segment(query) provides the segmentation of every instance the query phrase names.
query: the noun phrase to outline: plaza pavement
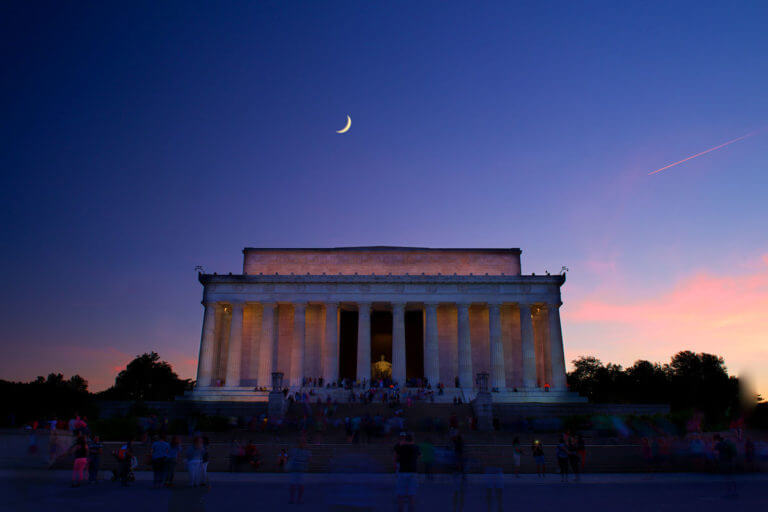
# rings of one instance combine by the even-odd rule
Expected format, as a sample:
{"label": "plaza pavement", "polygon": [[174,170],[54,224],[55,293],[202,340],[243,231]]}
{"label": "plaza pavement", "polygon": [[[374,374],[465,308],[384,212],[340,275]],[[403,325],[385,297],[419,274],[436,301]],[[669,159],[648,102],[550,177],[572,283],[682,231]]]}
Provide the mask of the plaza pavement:
{"label": "plaza pavement", "polygon": [[[151,472],[137,472],[137,481],[127,488],[108,481],[76,488],[69,488],[70,471],[19,470],[1,470],[0,475],[0,510],[64,512],[68,510],[121,512],[284,511],[396,511],[394,499],[394,474],[305,474],[305,504],[287,505],[289,475],[262,473],[211,473],[211,489],[194,489],[181,485],[172,489],[151,489]],[[580,482],[561,483],[559,475],[551,474],[542,480],[534,475],[504,476],[502,511],[618,511],[623,512],[646,511],[742,511],[758,512],[768,510],[768,475],[758,474],[728,476],[707,474],[674,473],[653,475],[635,474],[584,474]],[[453,511],[453,491],[458,487],[451,475],[438,475],[433,482],[426,482],[420,474],[421,483],[417,497],[417,510],[433,512]],[[465,489],[465,512],[487,511],[486,495],[489,479],[484,475],[468,475]],[[179,485],[186,481],[185,475],[181,475]]]}

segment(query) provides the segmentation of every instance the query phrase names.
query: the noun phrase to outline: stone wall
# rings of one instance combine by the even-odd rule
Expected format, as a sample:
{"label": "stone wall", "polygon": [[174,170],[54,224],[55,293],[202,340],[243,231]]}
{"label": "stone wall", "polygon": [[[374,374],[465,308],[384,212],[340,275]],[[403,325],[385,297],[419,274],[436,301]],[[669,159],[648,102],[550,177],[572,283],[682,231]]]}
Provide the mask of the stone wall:
{"label": "stone wall", "polygon": [[244,252],[243,274],[306,274],[319,275],[356,274],[401,275],[406,274],[483,275],[520,275],[521,270],[519,249],[427,249],[405,248],[359,248],[317,249],[256,249],[246,248]]}

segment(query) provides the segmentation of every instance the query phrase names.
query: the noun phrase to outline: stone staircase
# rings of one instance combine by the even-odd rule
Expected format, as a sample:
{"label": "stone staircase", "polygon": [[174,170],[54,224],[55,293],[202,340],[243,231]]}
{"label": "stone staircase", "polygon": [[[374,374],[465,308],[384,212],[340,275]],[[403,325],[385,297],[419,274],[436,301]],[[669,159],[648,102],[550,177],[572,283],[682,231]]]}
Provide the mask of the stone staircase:
{"label": "stone staircase", "polygon": [[[393,447],[395,443],[394,438],[366,444],[326,443],[307,444],[307,448],[311,453],[308,472],[359,473],[394,473]],[[645,468],[638,445],[588,445],[585,471],[593,473],[636,472]],[[488,468],[501,468],[506,473],[512,473],[514,469],[511,444],[477,444],[466,442],[467,471],[471,473],[482,473]],[[246,463],[237,468],[232,468],[230,462],[230,442],[212,442],[209,448],[209,471],[230,471],[255,472]],[[289,450],[295,447],[297,443],[270,442],[256,444],[260,454],[261,463],[258,472],[279,472],[278,459],[281,448]],[[436,462],[432,470],[439,473],[451,473],[455,468],[449,447],[440,440],[436,445]],[[102,469],[107,472],[116,467],[116,460],[110,454],[122,443],[108,442],[104,444],[104,455],[102,459]],[[140,465],[139,470],[151,470],[148,458],[149,446],[135,443],[134,450]],[[524,452],[521,468],[522,473],[535,473],[535,465],[530,453],[530,441],[522,444]],[[555,444],[544,442],[545,456],[549,473],[556,472]],[[62,469],[71,468],[71,456],[64,456],[58,460],[56,467]],[[186,472],[182,456],[177,466],[177,471]],[[42,457],[38,466],[45,467]]]}

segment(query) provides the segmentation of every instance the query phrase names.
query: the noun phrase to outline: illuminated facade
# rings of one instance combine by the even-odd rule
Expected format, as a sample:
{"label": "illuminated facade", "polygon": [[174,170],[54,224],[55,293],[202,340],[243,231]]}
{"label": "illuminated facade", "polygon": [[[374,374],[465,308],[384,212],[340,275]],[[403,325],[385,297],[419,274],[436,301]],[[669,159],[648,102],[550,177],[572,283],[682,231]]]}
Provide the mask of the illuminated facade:
{"label": "illuminated facade", "polygon": [[488,372],[494,401],[573,401],[579,398],[567,391],[559,309],[561,305],[560,288],[565,281],[565,275],[522,275],[519,249],[436,249],[397,247],[350,247],[322,249],[244,249],[243,274],[232,275],[202,274],[204,313],[196,387],[189,398],[201,400],[259,400],[266,396],[254,388],[269,388],[272,372],[282,372],[292,389],[322,386],[326,392],[334,392],[333,384],[343,381],[369,382],[378,362],[390,363],[392,379],[402,386],[445,385],[445,400],[460,392],[466,399],[474,393],[475,374]]}

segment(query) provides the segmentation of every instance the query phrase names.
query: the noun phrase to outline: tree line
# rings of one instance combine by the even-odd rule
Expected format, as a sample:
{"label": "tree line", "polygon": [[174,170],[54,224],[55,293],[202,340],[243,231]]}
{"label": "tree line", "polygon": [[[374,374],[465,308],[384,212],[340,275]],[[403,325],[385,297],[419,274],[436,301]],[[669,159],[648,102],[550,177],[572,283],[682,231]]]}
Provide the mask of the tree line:
{"label": "tree line", "polygon": [[[697,411],[703,412],[710,424],[720,424],[741,414],[743,401],[756,398],[742,396],[738,379],[729,375],[722,357],[712,354],[681,351],[674,355],[667,365],[641,360],[626,368],[609,362],[605,364],[594,356],[582,356],[573,361],[574,369],[567,376],[570,390],[578,392],[594,403],[648,403],[669,404],[672,412]],[[0,422],[6,425],[23,423],[33,419],[68,418],[77,413],[94,418],[98,413],[98,400],[108,400],[140,402],[172,400],[193,387],[193,381],[179,378],[169,363],[160,359],[158,353],[151,352],[138,355],[116,377],[114,385],[103,391],[92,394],[88,389],[88,382],[77,374],[66,380],[60,373],[41,376],[30,382],[12,382],[0,380]],[[761,414],[765,415],[767,407],[763,404]]]}
{"label": "tree line", "polygon": [[593,403],[647,403],[668,404],[672,412],[691,410],[702,412],[711,424],[721,423],[741,414],[745,403],[758,401],[759,397],[743,397],[738,378],[729,375],[723,358],[713,354],[682,351],[674,355],[667,365],[640,359],[627,368],[611,363],[604,364],[594,356],[582,356],[573,361],[574,370],[567,375],[569,388],[587,397]]}
{"label": "tree line", "polygon": [[114,385],[104,391],[93,393],[88,390],[88,381],[77,374],[66,380],[61,373],[52,373],[45,377],[40,376],[30,382],[13,382],[0,380],[0,395],[3,399],[0,403],[0,422],[6,426],[55,417],[68,419],[78,414],[92,418],[98,416],[98,400],[108,400],[142,402],[153,401],[169,401],[182,394],[187,390],[192,389],[193,383],[190,379],[181,379],[173,370],[169,363],[161,360],[157,353],[151,352],[136,356],[116,377]]}

